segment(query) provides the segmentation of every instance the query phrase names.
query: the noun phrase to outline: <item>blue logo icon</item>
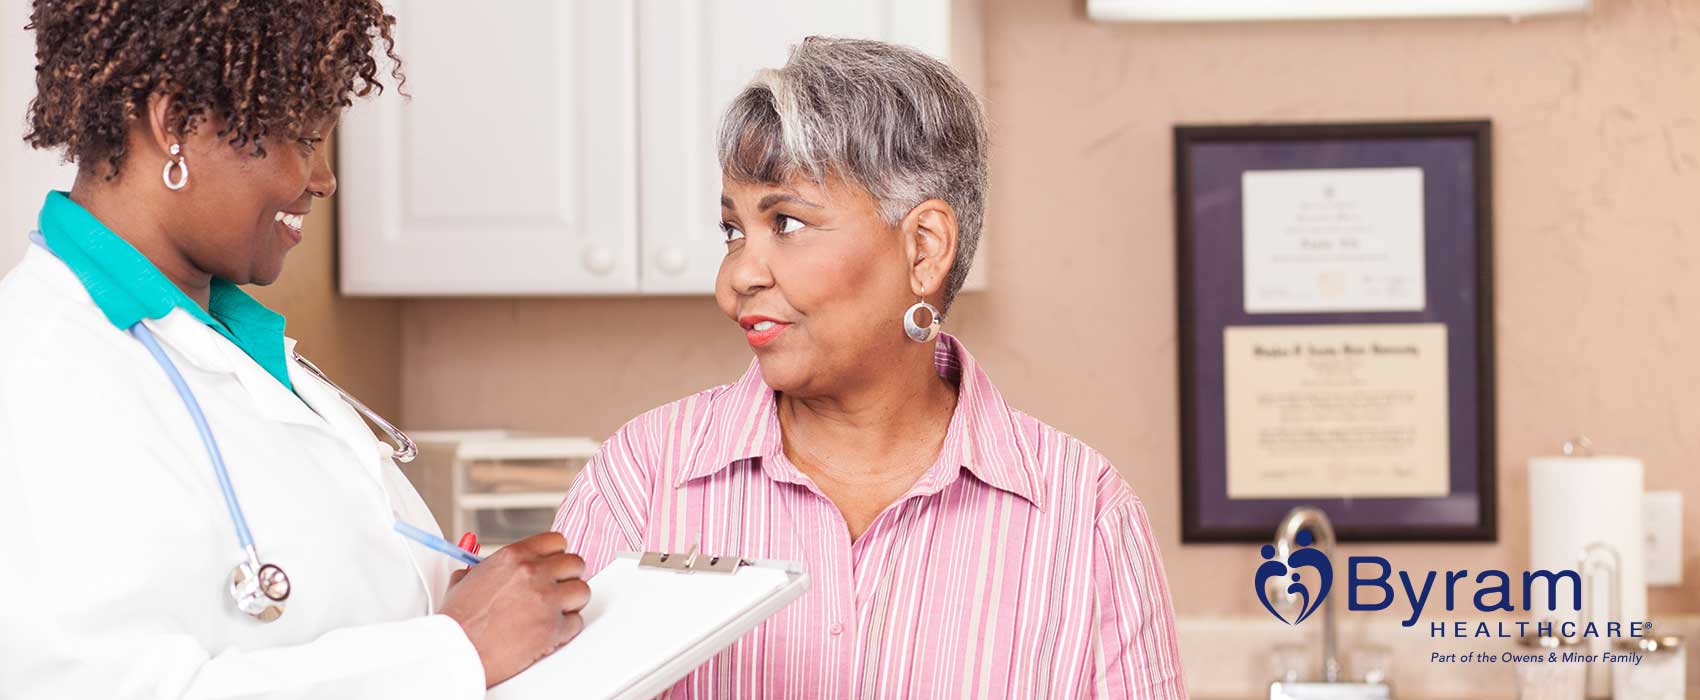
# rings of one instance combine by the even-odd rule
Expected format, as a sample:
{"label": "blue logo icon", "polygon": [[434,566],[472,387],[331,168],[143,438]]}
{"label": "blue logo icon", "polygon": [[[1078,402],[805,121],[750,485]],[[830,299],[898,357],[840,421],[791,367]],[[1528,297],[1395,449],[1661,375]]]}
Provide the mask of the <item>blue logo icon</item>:
{"label": "blue logo icon", "polygon": [[[1310,530],[1302,530],[1294,537],[1299,549],[1292,551],[1284,562],[1276,559],[1276,548],[1270,544],[1262,545],[1261,552],[1264,561],[1256,571],[1254,587],[1259,600],[1272,615],[1286,624],[1296,625],[1302,622],[1318,609],[1330,591],[1333,575],[1331,563],[1321,550],[1309,548],[1314,540]],[[1285,591],[1288,595],[1298,597],[1299,611],[1295,619],[1289,620],[1276,610],[1267,596],[1268,580],[1279,577],[1291,580]],[[1314,597],[1305,577],[1299,571],[1305,568],[1312,568],[1315,586]]]}

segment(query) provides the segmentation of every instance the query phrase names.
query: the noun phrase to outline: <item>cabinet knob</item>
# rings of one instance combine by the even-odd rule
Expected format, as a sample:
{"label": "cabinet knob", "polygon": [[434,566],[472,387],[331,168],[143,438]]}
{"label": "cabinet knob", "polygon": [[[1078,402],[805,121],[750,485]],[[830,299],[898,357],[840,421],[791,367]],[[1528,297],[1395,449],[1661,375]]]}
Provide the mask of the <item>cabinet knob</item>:
{"label": "cabinet knob", "polygon": [[675,247],[668,247],[659,252],[657,259],[657,263],[661,270],[669,274],[676,275],[684,271],[688,262],[684,253]]}
{"label": "cabinet knob", "polygon": [[583,258],[583,263],[586,269],[597,275],[604,275],[612,271],[616,265],[613,253],[603,246],[592,246],[586,249]]}

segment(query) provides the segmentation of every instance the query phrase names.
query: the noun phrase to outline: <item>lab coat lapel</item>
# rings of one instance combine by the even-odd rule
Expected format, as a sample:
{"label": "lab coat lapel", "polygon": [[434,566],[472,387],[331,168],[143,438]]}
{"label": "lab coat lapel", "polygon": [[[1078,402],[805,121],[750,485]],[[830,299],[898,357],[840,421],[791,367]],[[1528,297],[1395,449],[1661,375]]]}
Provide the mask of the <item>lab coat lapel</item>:
{"label": "lab coat lapel", "polygon": [[[286,356],[290,358],[289,367],[291,381],[300,397],[330,424],[340,440],[352,450],[357,460],[383,493],[394,518],[405,519],[397,503],[403,496],[393,493],[386,484],[385,469],[390,463],[392,452],[389,445],[379,440],[367,426],[363,417],[332,388],[294,360],[296,340],[286,338]],[[443,593],[433,585],[422,560],[429,561],[435,554],[402,542],[397,535],[398,545],[409,549],[409,559],[427,601],[427,614],[435,610]],[[405,480],[397,469],[397,478]]]}
{"label": "lab coat lapel", "polygon": [[206,372],[233,376],[253,400],[256,410],[267,419],[292,424],[323,427],[323,421],[304,403],[238,348],[200,321],[181,310],[174,310],[162,319],[143,321],[185,364]]}
{"label": "lab coat lapel", "polygon": [[370,477],[382,483],[381,462],[390,452],[386,445],[378,441],[361,416],[342,398],[338,392],[309,372],[294,360],[296,339],[285,338],[285,353],[289,360],[290,379],[299,397],[298,404],[304,401],[327,425],[341,442],[349,448],[356,460]]}
{"label": "lab coat lapel", "polygon": [[[177,309],[162,319],[146,321],[149,327],[189,365],[207,372],[233,375],[252,400],[256,411],[267,419],[326,432],[348,449],[367,477],[379,481],[377,486],[388,495],[381,483],[376,442],[362,421],[335,392],[304,371],[292,359],[289,363],[294,394],[239,349],[195,318]],[[285,338],[285,356],[292,358],[296,340]]]}

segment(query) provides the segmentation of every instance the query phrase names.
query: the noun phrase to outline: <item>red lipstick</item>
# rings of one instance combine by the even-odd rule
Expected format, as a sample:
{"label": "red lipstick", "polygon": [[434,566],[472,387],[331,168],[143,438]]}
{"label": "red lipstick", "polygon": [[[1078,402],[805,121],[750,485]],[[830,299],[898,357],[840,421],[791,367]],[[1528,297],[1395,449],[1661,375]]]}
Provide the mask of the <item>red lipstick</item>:
{"label": "red lipstick", "polygon": [[[747,340],[752,347],[762,347],[772,342],[788,328],[790,324],[770,317],[757,315],[747,315],[739,317],[738,322],[745,330]],[[756,325],[764,325],[763,329],[757,330]]]}

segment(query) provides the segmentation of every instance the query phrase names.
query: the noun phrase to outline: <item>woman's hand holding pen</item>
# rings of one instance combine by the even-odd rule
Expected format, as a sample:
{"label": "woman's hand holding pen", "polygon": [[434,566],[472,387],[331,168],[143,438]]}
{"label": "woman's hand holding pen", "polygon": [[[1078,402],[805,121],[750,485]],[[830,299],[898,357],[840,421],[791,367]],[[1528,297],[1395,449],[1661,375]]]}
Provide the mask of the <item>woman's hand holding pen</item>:
{"label": "woman's hand holding pen", "polygon": [[582,630],[584,624],[580,613],[590,598],[590,589],[583,579],[585,564],[579,556],[566,553],[566,540],[558,533],[541,533],[502,548],[470,570],[456,573],[440,612],[459,622],[484,664],[487,687],[502,682],[568,642]]}

